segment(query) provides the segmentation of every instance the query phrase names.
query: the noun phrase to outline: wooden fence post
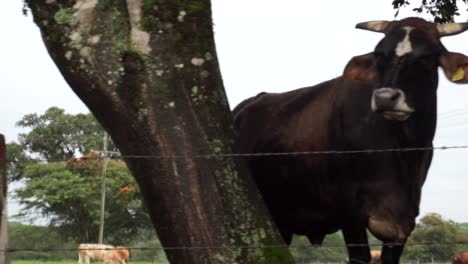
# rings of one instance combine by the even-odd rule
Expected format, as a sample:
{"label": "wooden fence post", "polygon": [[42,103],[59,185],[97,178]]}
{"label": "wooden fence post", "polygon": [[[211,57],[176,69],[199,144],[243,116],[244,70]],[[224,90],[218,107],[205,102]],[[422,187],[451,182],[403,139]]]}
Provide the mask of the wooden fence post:
{"label": "wooden fence post", "polygon": [[7,181],[6,158],[6,149],[4,136],[0,133],[0,214],[1,212],[0,221],[0,263],[9,264],[10,262],[10,255],[8,251],[9,244],[8,233],[8,226],[7,203]]}

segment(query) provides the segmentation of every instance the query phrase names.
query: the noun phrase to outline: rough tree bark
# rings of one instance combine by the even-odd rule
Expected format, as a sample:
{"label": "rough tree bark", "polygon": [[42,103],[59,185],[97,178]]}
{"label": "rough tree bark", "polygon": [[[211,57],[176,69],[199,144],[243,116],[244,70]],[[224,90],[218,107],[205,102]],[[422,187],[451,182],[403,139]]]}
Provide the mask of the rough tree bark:
{"label": "rough tree bark", "polygon": [[[287,248],[261,247],[283,244],[242,161],[232,157],[201,158],[190,155],[229,153],[235,152],[230,112],[222,84],[213,38],[210,0],[29,0],[27,3],[41,32],[48,51],[68,83],[106,129],[124,156],[128,165],[140,187],[153,222],[164,247],[196,247],[191,249],[167,249],[166,253],[171,263],[293,263]],[[159,158],[130,157],[135,156],[165,156]]]}

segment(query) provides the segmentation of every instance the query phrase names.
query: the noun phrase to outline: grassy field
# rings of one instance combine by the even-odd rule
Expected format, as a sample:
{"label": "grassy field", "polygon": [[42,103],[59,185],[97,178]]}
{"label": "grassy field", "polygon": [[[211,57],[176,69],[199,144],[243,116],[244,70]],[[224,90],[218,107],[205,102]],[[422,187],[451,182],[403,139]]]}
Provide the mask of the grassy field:
{"label": "grassy field", "polygon": [[[75,260],[54,261],[43,261],[35,260],[37,261],[31,260],[14,260],[13,259],[12,264],[75,264],[79,261]],[[168,262],[161,262],[153,261],[155,262],[147,261],[130,261],[130,264],[168,264]],[[447,262],[432,262],[429,264],[450,264]],[[92,262],[90,263],[96,264],[100,264],[103,262]],[[307,263],[310,264],[318,264],[321,262],[313,262],[311,263]],[[325,264],[335,264],[335,263],[325,262],[322,263]],[[298,262],[298,264],[303,264],[300,262]],[[341,263],[336,263],[337,264],[343,264]]]}
{"label": "grassy field", "polygon": [[[12,263],[13,264],[77,264],[77,260],[61,261],[35,261],[27,260],[29,261],[21,260],[16,260],[18,261],[13,260]],[[168,264],[168,262],[150,262],[152,261],[145,262],[135,261],[137,262],[130,261],[131,264]],[[102,262],[92,262],[90,263],[97,264],[102,264]]]}

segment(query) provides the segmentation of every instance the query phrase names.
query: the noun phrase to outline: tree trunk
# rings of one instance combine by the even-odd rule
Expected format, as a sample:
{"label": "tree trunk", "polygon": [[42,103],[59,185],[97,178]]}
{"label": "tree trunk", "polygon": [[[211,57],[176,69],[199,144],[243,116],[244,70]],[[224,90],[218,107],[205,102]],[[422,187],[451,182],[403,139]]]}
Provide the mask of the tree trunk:
{"label": "tree trunk", "polygon": [[29,0],[28,4],[39,27],[50,54],[68,83],[106,129],[120,150],[140,187],[155,227],[171,263],[294,263],[286,247],[275,247],[284,244],[271,221],[261,198],[243,163],[239,158],[222,156],[210,157],[193,157],[202,154],[235,153],[235,146],[230,113],[220,74],[213,37],[210,0],[175,1],[165,0],[53,0],[37,1]]}
{"label": "tree trunk", "polygon": [[0,263],[9,264],[10,262],[10,254],[8,250],[9,244],[8,225],[7,202],[7,181],[6,158],[6,148],[4,136],[0,133]]}

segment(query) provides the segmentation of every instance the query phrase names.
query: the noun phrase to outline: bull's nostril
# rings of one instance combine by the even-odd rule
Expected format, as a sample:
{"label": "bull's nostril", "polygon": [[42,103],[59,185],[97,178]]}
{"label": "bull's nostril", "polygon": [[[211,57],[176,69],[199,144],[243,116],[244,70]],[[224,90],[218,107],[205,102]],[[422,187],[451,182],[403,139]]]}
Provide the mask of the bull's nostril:
{"label": "bull's nostril", "polygon": [[396,92],[398,93],[395,93],[395,94],[391,96],[390,100],[395,101],[400,97],[400,93]]}

